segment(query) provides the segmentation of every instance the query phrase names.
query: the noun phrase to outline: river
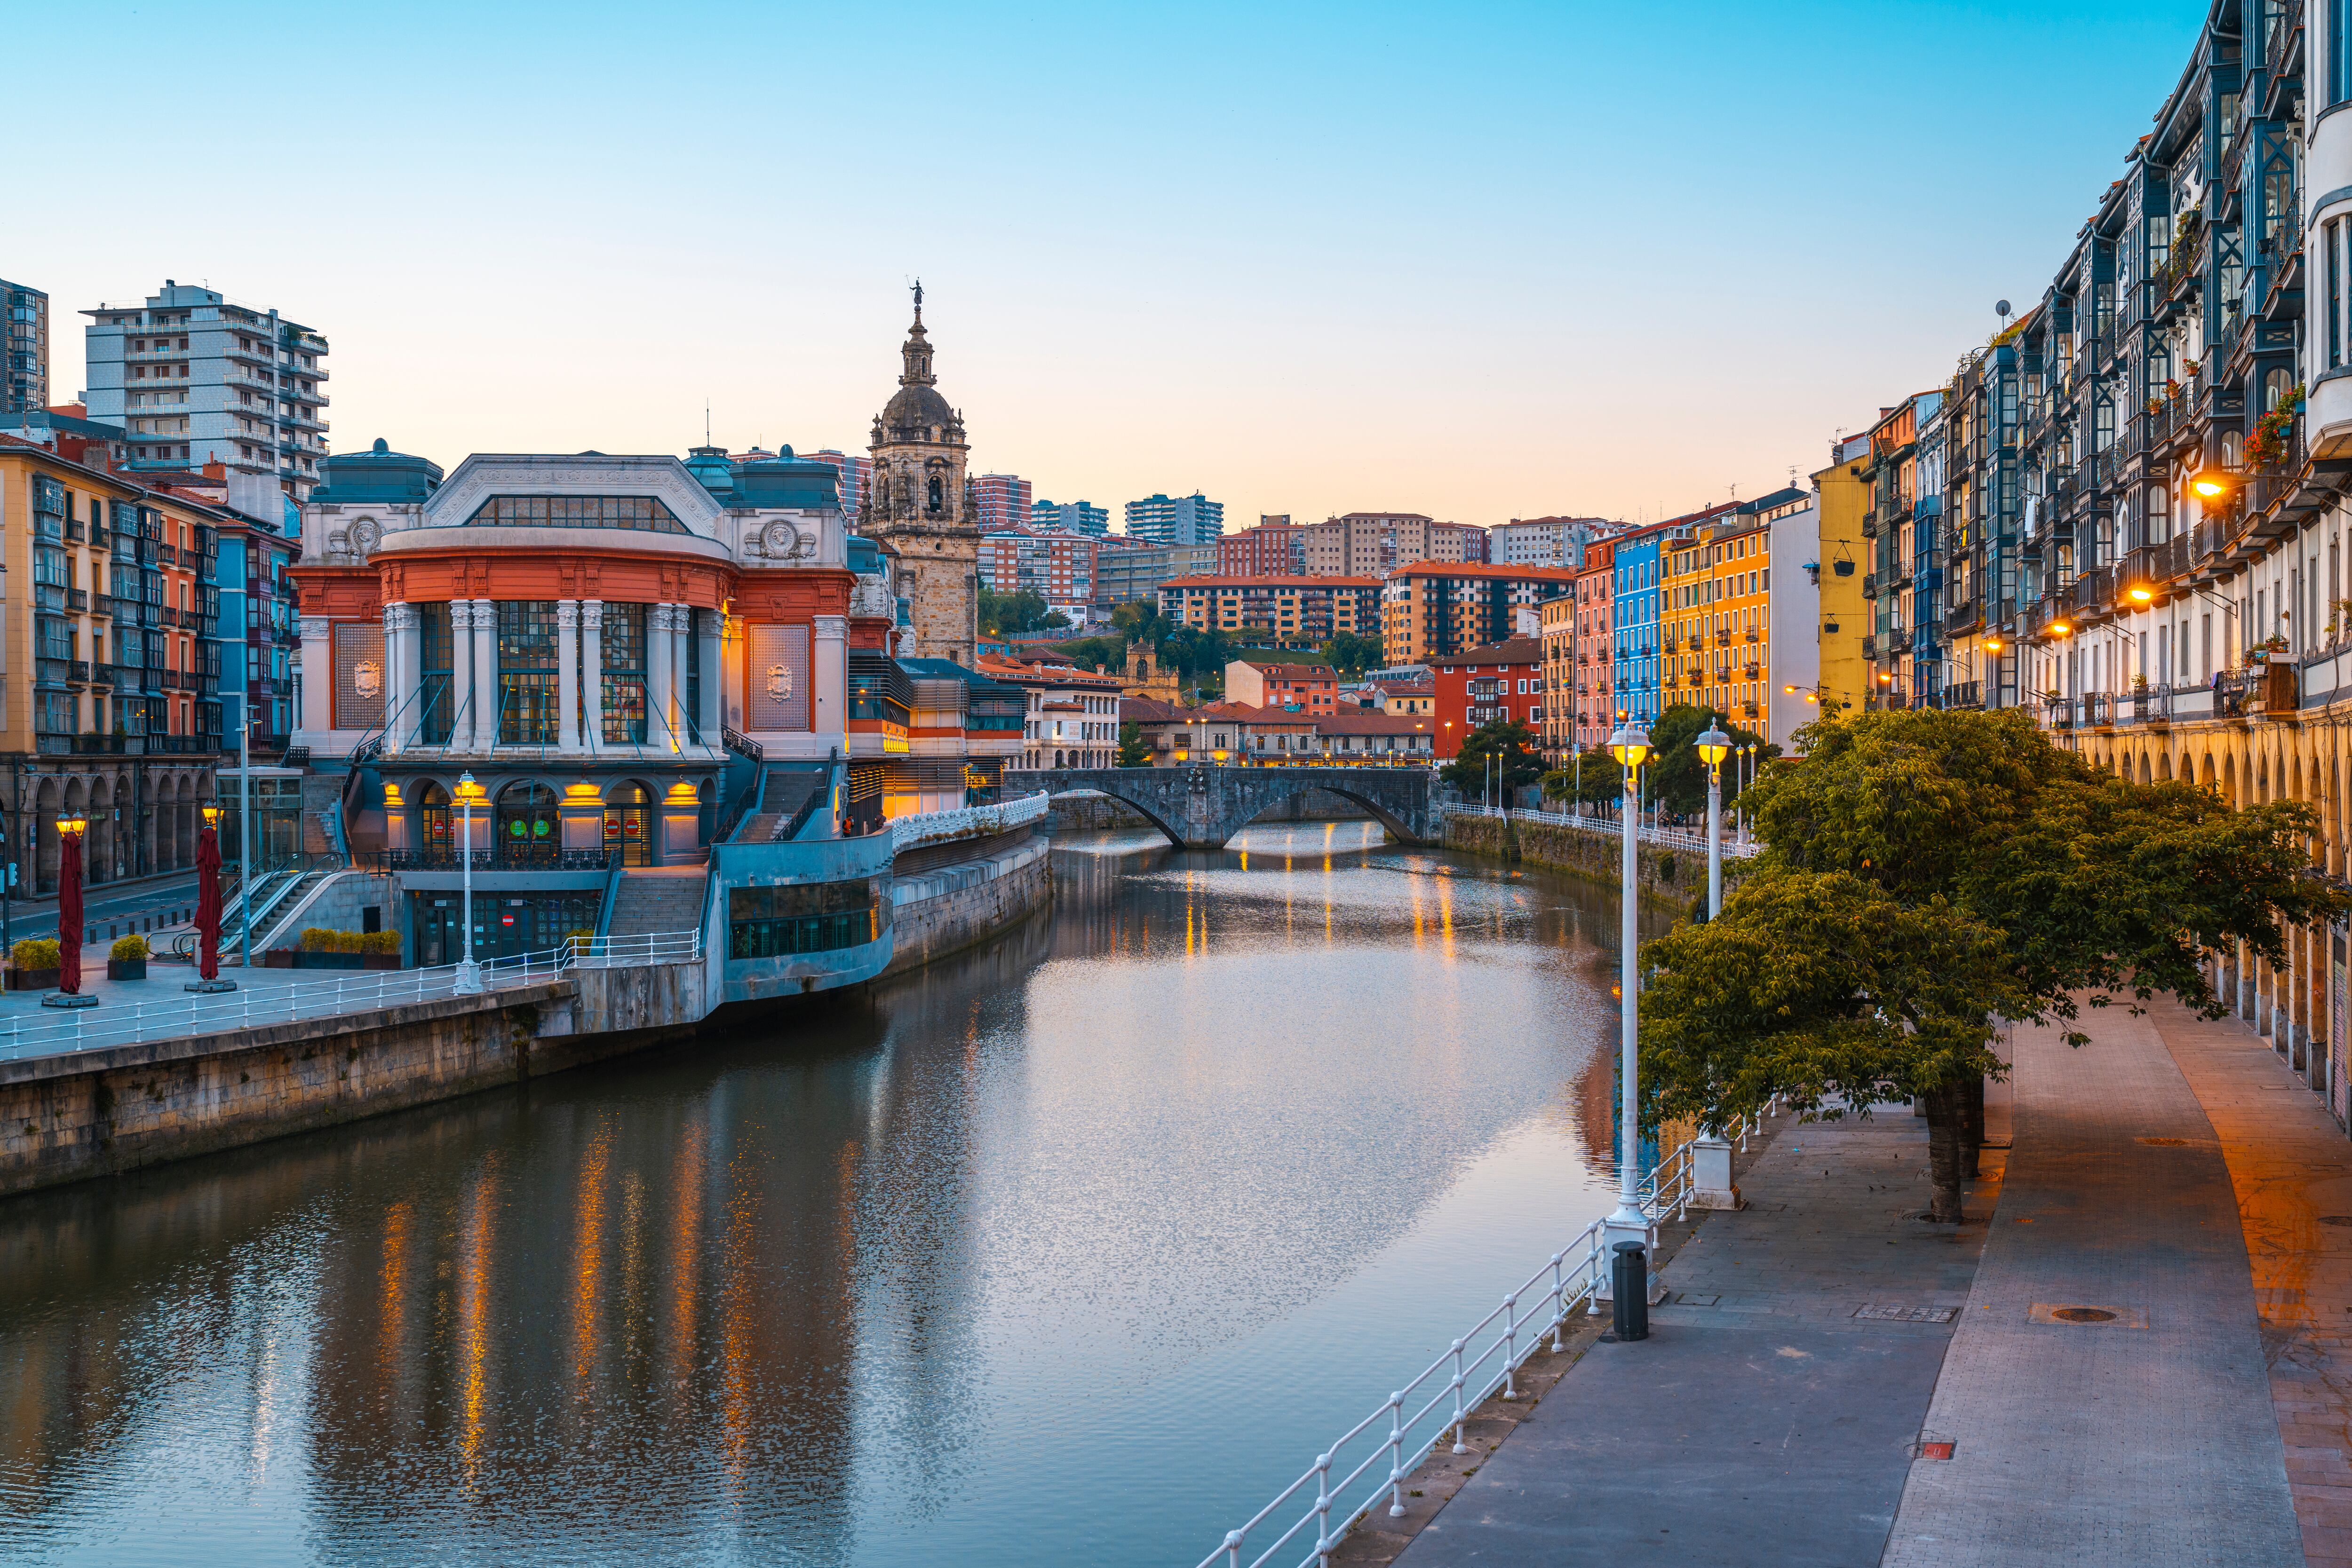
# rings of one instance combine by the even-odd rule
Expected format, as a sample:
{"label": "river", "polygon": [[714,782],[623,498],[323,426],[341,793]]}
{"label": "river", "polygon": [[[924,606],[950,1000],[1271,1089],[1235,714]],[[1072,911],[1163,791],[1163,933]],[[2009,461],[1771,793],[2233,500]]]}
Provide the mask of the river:
{"label": "river", "polygon": [[0,1561],[52,1564],[776,1563],[813,1565],[1191,1563],[1588,1221],[1612,1206],[1614,895],[1574,880],[1384,841],[1376,827],[1347,821],[1253,828],[1221,854],[1177,854],[1153,835],[1087,834],[1056,843],[1056,904],[1000,942],[871,990],[719,1028],[689,1048],[597,1066],[464,1101],[0,1205]]}

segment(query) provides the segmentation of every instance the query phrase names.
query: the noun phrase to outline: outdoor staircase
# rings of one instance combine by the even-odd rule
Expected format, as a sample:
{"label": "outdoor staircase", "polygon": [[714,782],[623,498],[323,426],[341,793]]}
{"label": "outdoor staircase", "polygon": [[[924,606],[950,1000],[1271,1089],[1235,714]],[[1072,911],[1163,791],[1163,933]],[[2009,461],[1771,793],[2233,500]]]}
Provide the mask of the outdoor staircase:
{"label": "outdoor staircase", "polygon": [[824,798],[831,784],[830,768],[768,768],[758,813],[747,819],[731,841],[741,843],[761,843],[789,841],[806,821],[814,807]]}
{"label": "outdoor staircase", "polygon": [[632,869],[622,875],[606,936],[613,936],[683,933],[698,929],[709,873],[700,866]]}

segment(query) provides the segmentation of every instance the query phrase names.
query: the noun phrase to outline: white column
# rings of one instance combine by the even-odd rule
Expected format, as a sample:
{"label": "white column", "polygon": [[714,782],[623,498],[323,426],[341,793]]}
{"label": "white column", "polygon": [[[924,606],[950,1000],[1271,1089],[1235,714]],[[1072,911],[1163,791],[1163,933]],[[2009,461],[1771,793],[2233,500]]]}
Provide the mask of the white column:
{"label": "white column", "polygon": [[333,727],[331,698],[334,674],[330,651],[330,622],[323,616],[301,616],[299,622],[304,673],[299,728],[323,736]]}
{"label": "white column", "polygon": [[446,745],[451,751],[471,751],[473,744],[473,665],[472,606],[469,601],[457,600],[448,603],[451,646],[451,674],[446,696],[452,728]]}
{"label": "white column", "polygon": [[601,750],[603,744],[602,685],[602,601],[581,601],[583,727],[584,748],[593,755]]}
{"label": "white column", "polygon": [[694,610],[688,605],[679,604],[672,607],[672,666],[674,699],[674,729],[681,747],[692,744],[700,716],[688,708],[688,643],[693,634]]}
{"label": "white column", "polygon": [[473,667],[476,720],[475,750],[487,753],[497,744],[499,729],[497,700],[496,610],[493,600],[480,599],[473,601],[474,663]]}
{"label": "white column", "polygon": [[701,693],[698,718],[705,745],[714,749],[720,747],[725,726],[721,700],[724,685],[722,663],[722,612],[717,610],[695,611],[700,644]]}
{"label": "white column", "polygon": [[578,639],[579,604],[573,601],[558,601],[557,607],[559,674],[558,693],[559,716],[558,750],[568,753],[579,750],[580,745],[578,724]]}
{"label": "white column", "polygon": [[657,603],[646,607],[646,745],[660,752],[667,752],[672,745],[672,659],[671,605]]}
{"label": "white column", "polygon": [[840,745],[846,755],[846,617],[819,616],[814,618],[812,654],[813,698],[811,707],[812,729],[819,741]]}
{"label": "white column", "polygon": [[411,605],[395,601],[383,607],[383,653],[384,750],[387,755],[399,755],[415,728],[417,709],[416,690],[417,620]]}

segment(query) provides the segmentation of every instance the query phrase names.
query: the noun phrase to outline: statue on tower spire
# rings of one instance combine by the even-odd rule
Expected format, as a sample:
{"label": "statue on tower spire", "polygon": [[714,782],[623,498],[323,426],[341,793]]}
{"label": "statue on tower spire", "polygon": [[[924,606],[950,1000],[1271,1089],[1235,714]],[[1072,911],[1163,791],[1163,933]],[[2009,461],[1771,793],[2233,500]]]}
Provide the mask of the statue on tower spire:
{"label": "statue on tower spire", "polygon": [[916,278],[912,286],[912,289],[915,323],[919,326],[923,290],[919,278]]}

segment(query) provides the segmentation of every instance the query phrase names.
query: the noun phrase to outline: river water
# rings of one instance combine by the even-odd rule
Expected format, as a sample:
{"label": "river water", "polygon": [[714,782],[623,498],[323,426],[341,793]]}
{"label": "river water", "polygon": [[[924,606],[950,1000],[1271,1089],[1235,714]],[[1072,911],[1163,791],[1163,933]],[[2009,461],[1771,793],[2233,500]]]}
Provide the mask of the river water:
{"label": "river water", "polygon": [[1000,943],[872,990],[727,1027],[690,1047],[246,1151],[0,1204],[0,1559],[14,1563],[383,1563],[1190,1564],[1612,1202],[1614,895],[1572,880],[1387,842],[1366,823],[1252,828],[1222,854],[1177,854],[1150,834],[1058,840],[1056,905]]}

